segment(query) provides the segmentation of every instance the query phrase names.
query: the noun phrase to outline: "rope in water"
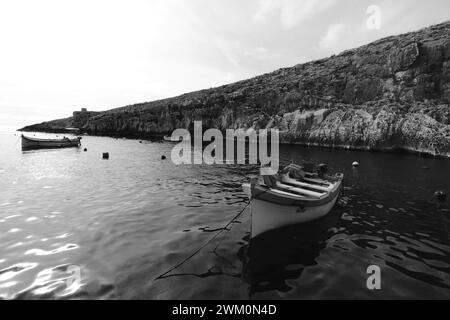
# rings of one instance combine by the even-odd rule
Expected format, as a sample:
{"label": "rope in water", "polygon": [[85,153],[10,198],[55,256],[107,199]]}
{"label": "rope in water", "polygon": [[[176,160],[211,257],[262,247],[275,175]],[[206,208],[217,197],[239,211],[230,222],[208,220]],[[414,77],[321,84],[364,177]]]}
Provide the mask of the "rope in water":
{"label": "rope in water", "polygon": [[181,266],[197,254],[221,234],[226,230],[228,230],[227,228],[241,216],[250,204],[252,200],[250,200],[239,213],[234,216],[223,228],[212,237],[205,243],[196,250],[190,255],[171,268],[167,271],[155,278],[154,280],[156,280],[164,278],[170,273]]}

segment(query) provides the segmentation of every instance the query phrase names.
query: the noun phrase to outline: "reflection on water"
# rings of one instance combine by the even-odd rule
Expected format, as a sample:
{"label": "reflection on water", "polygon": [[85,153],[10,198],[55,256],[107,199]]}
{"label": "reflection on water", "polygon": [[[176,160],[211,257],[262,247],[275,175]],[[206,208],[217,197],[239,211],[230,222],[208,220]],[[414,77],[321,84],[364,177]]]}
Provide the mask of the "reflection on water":
{"label": "reflection on water", "polygon": [[[180,262],[205,243],[248,203],[240,184],[258,170],[251,166],[226,165],[218,166],[195,165],[175,166],[168,160],[161,160],[161,155],[169,156],[173,144],[99,137],[84,137],[82,149],[45,150],[21,152],[18,137],[10,134],[0,134],[0,142],[3,153],[0,159],[0,298],[33,299],[127,298],[174,299],[218,298],[229,299],[268,298],[448,298],[450,293],[450,243],[448,230],[450,213],[449,203],[439,204],[432,199],[435,189],[450,192],[448,177],[450,161],[406,155],[380,154],[287,146],[281,146],[282,161],[303,160],[327,163],[331,171],[345,172],[344,193],[338,204],[325,218],[307,224],[274,230],[250,240],[250,208],[225,232],[186,263],[161,280],[155,278]],[[373,264],[380,265],[382,274],[382,291],[369,291],[366,287],[367,267]],[[81,283],[71,282],[70,266],[80,266]],[[102,151],[111,153],[108,161],[102,160]],[[356,160],[362,165],[352,169],[351,163]]]}
{"label": "reflection on water", "polygon": [[286,281],[290,279],[296,279],[300,277],[305,267],[313,266],[317,264],[316,259],[320,254],[321,250],[325,248],[326,244],[327,234],[315,227],[318,222],[312,222],[305,225],[299,225],[294,228],[290,227],[280,229],[266,232],[251,240],[250,244],[242,247],[238,253],[243,261],[243,270],[242,277],[250,286],[248,295],[253,296],[255,293],[276,290],[282,292],[287,292],[292,289]]}

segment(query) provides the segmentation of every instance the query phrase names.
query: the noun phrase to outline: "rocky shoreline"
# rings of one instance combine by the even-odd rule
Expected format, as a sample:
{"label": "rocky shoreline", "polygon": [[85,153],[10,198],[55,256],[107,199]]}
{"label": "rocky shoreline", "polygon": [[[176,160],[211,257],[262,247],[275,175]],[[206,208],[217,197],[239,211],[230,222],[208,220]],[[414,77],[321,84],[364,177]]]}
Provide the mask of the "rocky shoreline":
{"label": "rocky shoreline", "polygon": [[68,118],[25,127],[22,131],[52,131],[75,126],[87,134],[144,137],[159,136],[170,133],[177,128],[192,130],[194,121],[202,120],[204,129],[215,128],[222,130],[239,128],[248,129],[276,128],[280,131],[280,143],[378,151],[405,151],[450,158],[450,21],[418,31],[385,38],[356,49],[348,50],[336,56],[279,70],[253,78],[211,89],[198,91],[167,99],[128,106],[97,113],[82,119]]}

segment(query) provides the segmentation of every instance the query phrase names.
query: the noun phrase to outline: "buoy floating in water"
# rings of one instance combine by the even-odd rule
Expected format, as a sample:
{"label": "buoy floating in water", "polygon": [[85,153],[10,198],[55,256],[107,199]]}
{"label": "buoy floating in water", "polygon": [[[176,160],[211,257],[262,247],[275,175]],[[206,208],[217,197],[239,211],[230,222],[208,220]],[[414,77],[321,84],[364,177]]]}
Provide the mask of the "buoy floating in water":
{"label": "buoy floating in water", "polygon": [[446,200],[446,195],[444,191],[438,190],[440,191],[436,191],[434,194],[435,197],[438,201],[443,202]]}
{"label": "buoy floating in water", "polygon": [[87,152],[87,148],[84,148],[84,152]]}
{"label": "buoy floating in water", "polygon": [[103,153],[103,159],[109,159],[109,153]]}
{"label": "buoy floating in water", "polygon": [[359,163],[356,161],[355,160],[352,164],[353,167],[359,167]]}
{"label": "buoy floating in water", "polygon": [[161,157],[162,160],[165,160],[166,158],[165,154],[164,156],[163,154]]}

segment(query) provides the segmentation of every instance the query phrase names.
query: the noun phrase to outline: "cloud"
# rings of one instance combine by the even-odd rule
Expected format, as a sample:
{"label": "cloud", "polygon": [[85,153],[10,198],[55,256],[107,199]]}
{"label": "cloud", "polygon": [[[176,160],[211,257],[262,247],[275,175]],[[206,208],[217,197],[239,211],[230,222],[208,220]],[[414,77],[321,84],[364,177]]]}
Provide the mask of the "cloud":
{"label": "cloud", "polygon": [[382,11],[382,30],[367,30],[366,25],[366,9],[371,1],[305,0],[191,0],[137,0],[129,2],[104,0],[91,1],[85,0],[60,1],[56,0],[0,1],[0,118],[0,125],[15,122],[22,124],[67,116],[80,107],[101,110],[175,95],[239,80],[314,59],[318,59],[374,40],[384,36],[412,30],[447,19],[450,6],[449,0],[434,0],[432,6],[420,0],[377,1]]}
{"label": "cloud", "polygon": [[345,49],[345,45],[346,41],[343,41],[343,39],[347,33],[348,29],[344,24],[335,24],[328,27],[325,34],[321,39],[319,43],[319,49],[328,53],[337,53]]}
{"label": "cloud", "polygon": [[338,1],[334,0],[264,0],[260,0],[257,11],[253,13],[252,18],[254,22],[265,22],[269,17],[275,13],[279,16],[280,23],[284,29],[291,29],[299,26],[305,21],[330,8]]}
{"label": "cloud", "polygon": [[264,60],[268,58],[269,56],[269,52],[267,48],[263,47],[257,47],[252,49],[246,50],[244,52],[244,56],[259,60]]}
{"label": "cloud", "polygon": [[230,83],[236,81],[237,79],[236,75],[234,73],[228,72],[224,75],[224,80],[226,83]]}

